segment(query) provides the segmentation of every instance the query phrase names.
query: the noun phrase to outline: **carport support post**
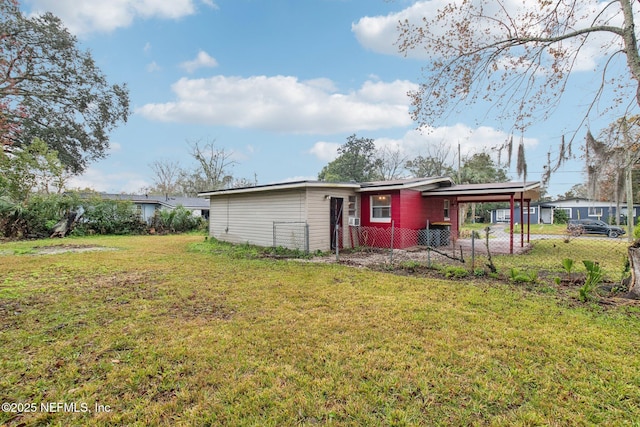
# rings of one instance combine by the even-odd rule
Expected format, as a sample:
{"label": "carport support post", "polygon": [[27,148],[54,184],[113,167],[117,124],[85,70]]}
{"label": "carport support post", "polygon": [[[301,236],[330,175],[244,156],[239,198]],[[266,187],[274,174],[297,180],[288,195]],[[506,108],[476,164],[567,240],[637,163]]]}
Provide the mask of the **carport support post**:
{"label": "carport support post", "polygon": [[[524,188],[522,192],[521,192],[519,205],[520,207],[520,222],[521,228],[520,237],[521,243],[520,247],[523,248],[524,246]],[[529,217],[529,211],[526,216]]]}
{"label": "carport support post", "polygon": [[513,244],[514,218],[514,202],[515,198],[513,192],[510,196],[510,249],[510,254],[513,254]]}
{"label": "carport support post", "polygon": [[[527,212],[529,213],[527,217],[528,221],[527,222],[527,243],[530,243],[530,222],[531,224],[530,217],[530,199],[527,199],[526,202],[527,208]],[[540,211],[538,209],[538,215],[540,215]]]}

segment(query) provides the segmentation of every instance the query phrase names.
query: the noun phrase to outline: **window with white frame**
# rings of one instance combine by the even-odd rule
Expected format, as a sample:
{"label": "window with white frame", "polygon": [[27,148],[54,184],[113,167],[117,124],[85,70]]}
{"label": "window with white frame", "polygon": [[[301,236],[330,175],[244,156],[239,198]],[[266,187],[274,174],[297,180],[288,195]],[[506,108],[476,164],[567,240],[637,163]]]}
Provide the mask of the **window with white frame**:
{"label": "window with white frame", "polygon": [[601,217],[603,216],[602,208],[598,208],[591,206],[588,209],[588,216]]}
{"label": "window with white frame", "polygon": [[556,210],[560,210],[565,212],[567,214],[567,218],[571,219],[572,217],[572,209],[570,208],[565,208],[559,207],[561,208],[555,208]]}
{"label": "window with white frame", "polygon": [[510,215],[510,209],[496,209],[496,222],[503,222],[510,221],[511,216]]}
{"label": "window with white frame", "polygon": [[370,197],[370,222],[391,222],[391,195],[375,195]]}
{"label": "window with white frame", "polygon": [[444,214],[444,218],[445,220],[449,220],[450,218],[450,200],[445,198],[443,206]]}

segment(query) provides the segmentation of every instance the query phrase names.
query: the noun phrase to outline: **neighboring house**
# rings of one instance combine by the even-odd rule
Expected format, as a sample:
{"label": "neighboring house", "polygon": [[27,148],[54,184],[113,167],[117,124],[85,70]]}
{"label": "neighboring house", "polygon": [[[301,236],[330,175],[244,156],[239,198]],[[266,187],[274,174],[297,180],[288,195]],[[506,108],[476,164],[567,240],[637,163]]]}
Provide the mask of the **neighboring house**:
{"label": "neighboring house", "polygon": [[[156,211],[162,209],[174,210],[179,205],[192,212],[192,215],[209,219],[209,201],[198,197],[159,196],[151,195],[140,195],[118,194],[99,193],[98,196],[104,199],[113,200],[127,200],[132,202],[136,207],[142,218],[145,222],[149,223],[154,216]],[[94,194],[88,195],[93,196]]]}
{"label": "neighboring house", "polygon": [[[387,247],[388,242],[353,242],[351,228],[360,227],[374,229],[420,230],[437,227],[447,229],[454,240],[458,235],[458,204],[477,201],[508,201],[528,204],[539,197],[539,183],[515,183],[464,185],[457,185],[448,177],[434,177],[362,183],[334,183],[315,181],[299,181],[204,192],[198,196],[210,198],[210,235],[217,239],[234,243],[248,243],[264,246],[280,246],[302,248],[312,251],[351,247],[358,243],[373,246]],[[394,237],[394,248],[413,247],[418,244],[416,233],[409,237],[398,232]]]}
{"label": "neighboring house", "polygon": [[[529,217],[530,222],[534,224],[539,224],[544,223],[548,224],[553,223],[555,209],[562,210],[566,212],[568,219],[585,219],[592,218],[614,223],[617,211],[615,202],[605,201],[594,201],[582,198],[573,198],[569,199],[536,203],[532,203],[527,212],[526,207],[523,213],[525,220]],[[510,208],[503,208],[492,211],[492,222],[510,222]],[[625,223],[628,211],[626,203],[620,203],[620,221]],[[633,224],[636,224],[638,216],[640,213],[640,205],[634,205],[633,212]],[[515,207],[514,212],[515,220],[519,223],[520,213],[519,207]]]}

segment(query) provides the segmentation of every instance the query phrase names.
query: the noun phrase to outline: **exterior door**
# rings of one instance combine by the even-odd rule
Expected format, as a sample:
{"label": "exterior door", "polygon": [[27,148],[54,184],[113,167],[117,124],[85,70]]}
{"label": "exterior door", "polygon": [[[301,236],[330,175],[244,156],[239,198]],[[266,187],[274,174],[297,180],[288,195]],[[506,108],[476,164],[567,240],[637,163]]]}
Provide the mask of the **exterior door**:
{"label": "exterior door", "polygon": [[344,198],[339,198],[331,197],[330,202],[330,235],[331,249],[334,250],[337,246],[340,250],[343,246],[342,238],[343,232],[342,228],[343,220],[343,206]]}

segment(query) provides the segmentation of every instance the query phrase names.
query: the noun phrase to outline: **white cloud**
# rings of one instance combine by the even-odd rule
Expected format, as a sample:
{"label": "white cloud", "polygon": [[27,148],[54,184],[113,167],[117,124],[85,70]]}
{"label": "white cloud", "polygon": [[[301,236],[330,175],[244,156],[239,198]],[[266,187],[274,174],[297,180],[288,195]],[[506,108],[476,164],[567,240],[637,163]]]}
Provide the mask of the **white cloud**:
{"label": "white cloud", "polygon": [[[505,143],[512,136],[503,131],[487,126],[472,128],[464,124],[459,123],[452,126],[444,126],[436,128],[426,128],[421,131],[413,130],[406,133],[401,140],[390,140],[389,144],[393,144],[400,148],[401,152],[411,157],[428,154],[429,147],[436,147],[441,144],[446,147],[450,147],[451,151],[457,155],[457,147],[460,143],[460,150],[463,158],[468,155],[484,152],[497,156],[497,148]],[[533,148],[539,144],[537,139],[525,137],[523,141],[526,149]],[[514,136],[514,153],[520,141],[519,137]],[[503,151],[504,159],[506,159],[506,152]]]}
{"label": "white cloud", "polygon": [[[195,0],[112,0],[90,1],[66,0],[29,0],[33,13],[51,12],[60,17],[72,33],[78,34],[96,32],[109,32],[119,28],[130,26],[135,19],[148,19],[152,18],[169,19],[177,19],[196,13],[196,7]],[[216,4],[209,0],[205,0],[203,3],[215,8]]]}
{"label": "white cloud", "polygon": [[[511,136],[504,132],[488,126],[483,126],[476,128],[471,128],[466,125],[458,123],[457,125],[426,129],[422,131],[414,130],[407,131],[401,138],[376,138],[374,142],[377,149],[387,148],[393,151],[398,150],[402,156],[409,158],[428,155],[441,146],[448,150],[451,163],[457,158],[457,147],[459,142],[462,157],[469,156],[477,153],[488,152],[496,161],[498,156],[497,148],[505,143]],[[320,160],[327,162],[334,160],[337,156],[337,149],[343,144],[319,141],[308,151]],[[532,149],[538,145],[538,140],[533,138],[524,138],[525,149]],[[514,157],[520,141],[519,137],[514,137]],[[507,161],[507,152],[503,150],[501,159],[503,163]]]}
{"label": "white cloud", "polygon": [[181,63],[180,67],[184,69],[189,73],[193,73],[195,71],[200,68],[210,68],[217,67],[218,65],[217,61],[207,53],[201,50],[200,50],[197,55],[195,59]]}
{"label": "white cloud", "polygon": [[256,76],[247,78],[237,77],[215,76],[207,79],[194,79],[182,78],[171,87],[177,98],[174,102],[144,105],[136,111],[151,120],[226,126],[267,130],[276,132],[328,134],[408,126],[412,124],[409,112],[410,101],[406,91],[417,89],[417,85],[408,81],[380,82],[365,82],[359,90],[346,93],[335,93],[333,85],[326,79],[303,82],[292,76]]}
{"label": "white cloud", "polygon": [[328,162],[332,161],[338,156],[337,149],[343,144],[337,143],[320,141],[315,143],[313,147],[309,151],[309,153],[314,155],[320,160]]}
{"label": "white cloud", "polygon": [[[451,0],[427,0],[417,2],[402,10],[383,16],[367,16],[352,24],[352,31],[360,44],[371,51],[392,55],[401,55],[398,44],[398,23],[407,21],[416,25],[423,25],[423,17],[428,22],[434,19],[442,8],[455,2]],[[562,47],[570,49],[580,47],[580,54],[572,69],[578,71],[592,70],[602,57],[620,49],[620,40],[607,32],[590,34],[589,42],[579,47],[580,39],[562,41]],[[537,2],[524,2],[520,0],[505,0],[501,2],[488,2],[484,0],[471,0],[479,6],[482,1],[483,13],[496,19],[505,17],[505,11],[531,33],[535,33],[536,28],[530,21],[529,13],[536,13],[539,7]],[[621,16],[613,7],[607,8],[608,3],[596,0],[578,2],[577,9],[567,12],[580,20],[574,27],[591,26],[593,22],[610,25],[621,25]],[[476,41],[493,38],[504,28],[496,24],[493,19],[475,27]],[[424,47],[408,51],[408,56],[420,59],[433,59],[434,52]],[[447,29],[444,23],[438,26],[429,27],[436,37],[444,36]],[[456,40],[450,40],[453,44]],[[563,12],[559,11],[561,17]]]}
{"label": "white cloud", "polygon": [[142,188],[148,187],[152,184],[138,174],[129,172],[108,172],[94,167],[90,167],[81,175],[72,177],[66,187],[70,189],[85,189],[89,188],[100,192],[117,193],[138,193]]}

